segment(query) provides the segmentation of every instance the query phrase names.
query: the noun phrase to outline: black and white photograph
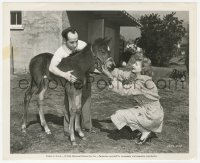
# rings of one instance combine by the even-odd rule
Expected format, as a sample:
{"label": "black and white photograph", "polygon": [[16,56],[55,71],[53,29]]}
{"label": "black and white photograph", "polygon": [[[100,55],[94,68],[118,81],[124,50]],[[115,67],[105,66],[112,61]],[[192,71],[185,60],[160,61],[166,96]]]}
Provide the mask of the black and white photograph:
{"label": "black and white photograph", "polygon": [[[6,148],[8,152],[5,159],[14,158],[19,155],[23,158],[30,153],[34,158],[39,154],[48,159],[55,158],[76,157],[109,158],[120,157],[136,159],[142,156],[146,157],[159,158],[159,154],[165,155],[178,154],[176,159],[190,159],[195,158],[196,126],[196,97],[191,98],[195,92],[196,65],[191,63],[195,60],[196,52],[194,48],[196,44],[195,39],[191,40],[195,33],[194,29],[191,33],[191,28],[195,28],[195,20],[191,19],[191,15],[196,15],[195,4],[191,3],[187,4],[181,3],[169,4],[165,7],[161,4],[152,9],[149,3],[143,10],[141,4],[126,3],[126,7],[109,3],[110,7],[105,8],[97,3],[91,4],[87,7],[83,4],[76,8],[76,4],[58,4],[59,8],[51,4],[49,8],[47,4],[30,4],[27,8],[4,3],[4,11],[9,19],[5,21],[9,32],[7,39],[9,43],[4,51],[3,58],[6,63],[8,80],[7,86],[9,91],[9,105],[4,115],[9,124],[3,123],[9,139]],[[183,153],[183,158],[179,155]]]}

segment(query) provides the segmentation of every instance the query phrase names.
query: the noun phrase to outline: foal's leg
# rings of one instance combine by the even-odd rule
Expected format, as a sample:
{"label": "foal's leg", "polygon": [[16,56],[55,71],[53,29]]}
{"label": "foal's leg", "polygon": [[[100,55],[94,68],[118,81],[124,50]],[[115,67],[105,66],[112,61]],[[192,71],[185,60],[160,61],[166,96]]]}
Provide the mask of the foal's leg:
{"label": "foal's leg", "polygon": [[33,81],[32,83],[27,90],[25,94],[24,101],[24,108],[23,112],[24,110],[22,120],[22,125],[21,129],[22,127],[22,132],[26,132],[27,117],[27,115],[29,104],[33,94],[36,90],[36,85],[33,85]]}
{"label": "foal's leg", "polygon": [[65,106],[63,110],[64,116],[64,132],[65,134],[69,134],[69,115],[70,117],[69,110],[69,103],[67,91],[65,90],[64,104]]}
{"label": "foal's leg", "polygon": [[44,96],[47,89],[48,81],[48,79],[44,79],[44,83],[43,87],[44,86],[40,93],[39,94],[38,101],[37,101],[38,103],[39,113],[41,124],[44,128],[44,129],[47,134],[51,134],[51,132],[47,125],[46,121],[44,116],[43,109]]}
{"label": "foal's leg", "polygon": [[79,135],[83,140],[87,139],[83,136],[85,136],[81,129],[81,120],[80,115],[81,117],[81,107],[82,103],[81,105],[82,95],[82,90],[76,90],[75,103],[76,107],[77,111],[76,109],[75,125],[75,131],[78,132]]}
{"label": "foal's leg", "polygon": [[73,91],[71,89],[69,93],[68,91],[69,110],[70,115],[69,126],[69,130],[70,140],[72,144],[72,145],[76,145],[77,143],[75,141],[74,128],[75,120],[76,110],[75,99],[75,95]]}

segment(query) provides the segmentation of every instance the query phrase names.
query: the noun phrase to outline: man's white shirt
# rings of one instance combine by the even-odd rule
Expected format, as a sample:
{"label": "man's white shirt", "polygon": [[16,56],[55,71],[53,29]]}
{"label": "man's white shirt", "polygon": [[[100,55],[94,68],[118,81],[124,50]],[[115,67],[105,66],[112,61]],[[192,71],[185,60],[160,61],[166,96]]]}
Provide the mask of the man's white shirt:
{"label": "man's white shirt", "polygon": [[[53,59],[52,57],[51,64],[52,64],[57,66],[62,60],[64,58],[68,57],[72,52],[66,45],[62,45],[61,47],[57,49],[57,50],[54,54]],[[88,44],[83,41],[79,40],[78,39],[78,44],[76,50],[77,51],[79,51],[83,49],[83,48]]]}

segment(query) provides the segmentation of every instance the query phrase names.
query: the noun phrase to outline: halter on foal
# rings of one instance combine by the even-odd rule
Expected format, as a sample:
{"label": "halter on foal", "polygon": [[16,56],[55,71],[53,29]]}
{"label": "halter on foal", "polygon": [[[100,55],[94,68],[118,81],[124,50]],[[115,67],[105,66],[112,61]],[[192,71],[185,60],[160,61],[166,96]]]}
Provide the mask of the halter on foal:
{"label": "halter on foal", "polygon": [[43,53],[36,56],[31,60],[29,67],[31,78],[31,83],[25,94],[24,101],[24,111],[22,121],[22,131],[26,133],[27,115],[28,107],[33,94],[36,92],[38,96],[38,102],[39,113],[41,124],[44,128],[44,129],[47,134],[52,134],[46,122],[43,111],[43,105],[44,95],[48,87],[49,80],[55,80],[59,83],[65,83],[65,90],[67,93],[69,104],[69,111],[68,109],[69,116],[65,110],[64,113],[64,118],[69,119],[69,132],[70,138],[72,145],[76,145],[74,129],[84,141],[85,137],[80,126],[80,119],[82,106],[81,102],[82,96],[82,88],[86,83],[86,78],[89,73],[94,71],[96,67],[101,72],[101,66],[108,62],[114,63],[110,56],[110,51],[108,46],[109,40],[99,38],[91,45],[89,44],[81,51],[69,57],[63,59],[58,66],[60,70],[65,72],[71,70],[73,70],[72,74],[78,78],[78,82],[73,84],[68,82],[63,78],[57,76],[49,72],[49,66],[51,59],[53,55],[49,53]]}

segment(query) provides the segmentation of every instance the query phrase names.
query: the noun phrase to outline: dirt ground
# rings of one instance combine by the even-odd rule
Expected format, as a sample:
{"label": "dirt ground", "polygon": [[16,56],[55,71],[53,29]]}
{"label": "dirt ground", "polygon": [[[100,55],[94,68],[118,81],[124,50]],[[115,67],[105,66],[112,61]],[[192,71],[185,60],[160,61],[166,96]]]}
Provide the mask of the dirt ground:
{"label": "dirt ground", "polygon": [[[136,145],[134,139],[132,138],[133,134],[129,128],[125,127],[121,131],[117,131],[115,127],[108,119],[109,116],[119,109],[124,109],[132,107],[136,104],[132,97],[122,97],[106,89],[102,89],[97,88],[97,84],[93,82],[92,91],[92,105],[91,109],[93,126],[97,133],[91,133],[85,132],[87,139],[86,141],[81,140],[77,137],[78,146],[72,146],[68,138],[63,131],[63,117],[62,110],[64,106],[63,99],[64,101],[64,92],[61,86],[53,90],[49,90],[45,97],[45,105],[44,110],[46,115],[45,116],[49,126],[53,134],[49,136],[45,134],[40,125],[36,101],[36,97],[34,96],[30,104],[28,116],[29,125],[26,134],[21,132],[21,123],[23,107],[23,101],[26,83],[22,86],[19,87],[19,81],[23,79],[31,80],[29,74],[23,75],[12,75],[11,78],[10,125],[10,149],[11,153],[18,153],[22,154],[35,153],[189,153],[189,93],[187,84],[178,83],[176,88],[174,82],[169,83],[169,79],[167,76],[172,69],[167,68],[161,69],[156,67],[155,79],[154,77],[155,83],[159,79],[165,80],[165,82],[157,82],[159,85],[159,94],[161,97],[160,102],[164,109],[165,114],[163,127],[163,131],[157,135],[157,138],[152,139],[152,141],[147,143],[144,145]],[[99,80],[99,76],[95,76],[95,81]]]}

